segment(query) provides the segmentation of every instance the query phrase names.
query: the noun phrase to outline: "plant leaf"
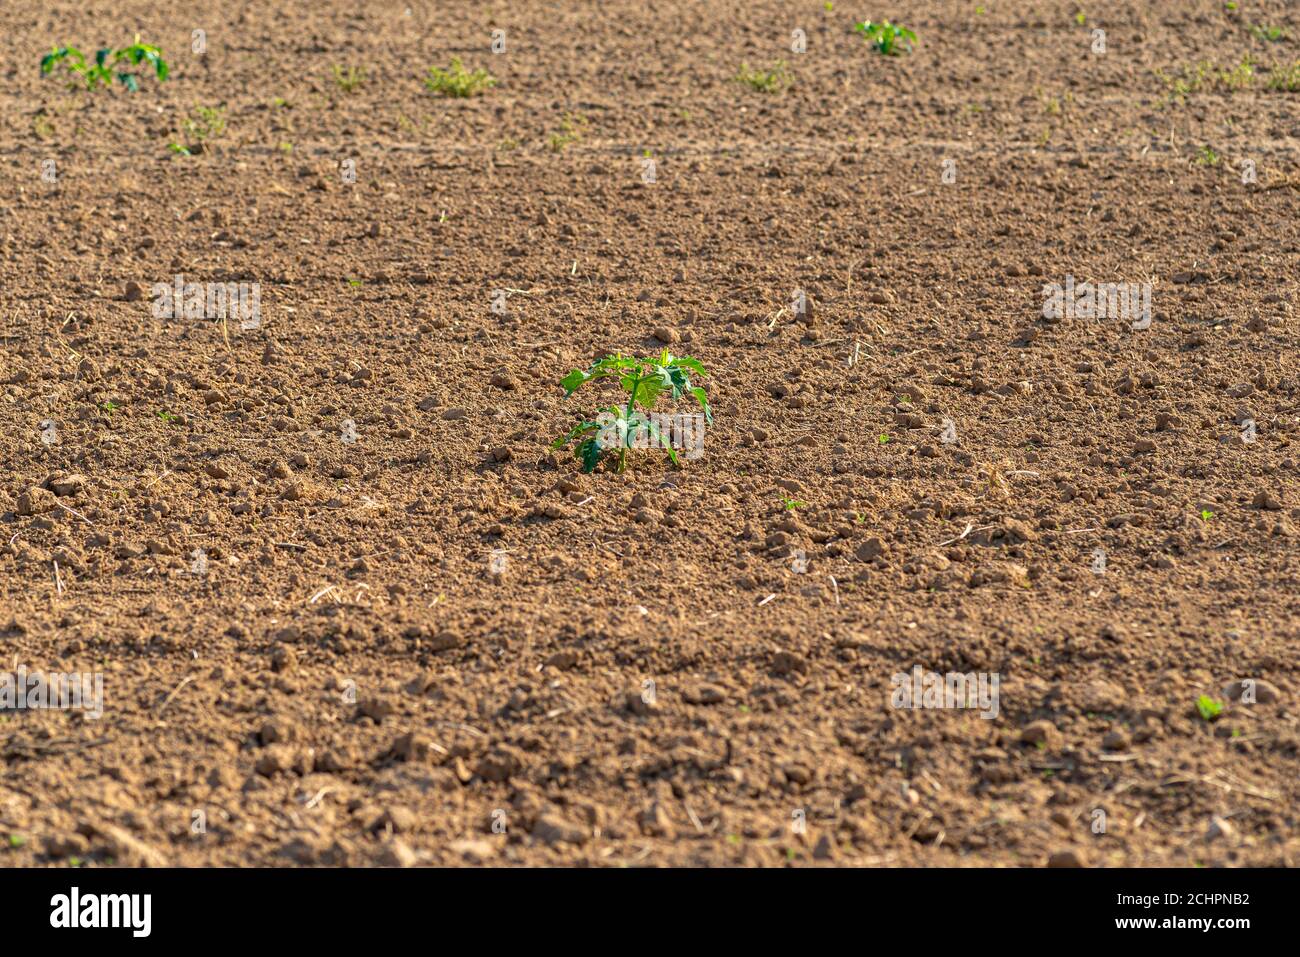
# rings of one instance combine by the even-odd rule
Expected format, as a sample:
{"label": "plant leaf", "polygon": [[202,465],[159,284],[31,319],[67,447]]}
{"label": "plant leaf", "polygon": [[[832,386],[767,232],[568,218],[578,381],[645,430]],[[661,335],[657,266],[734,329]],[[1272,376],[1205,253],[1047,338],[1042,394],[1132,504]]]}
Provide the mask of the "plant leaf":
{"label": "plant leaf", "polygon": [[573,394],[577,389],[591,378],[588,374],[580,370],[573,370],[560,383],[565,390],[566,398]]}
{"label": "plant leaf", "polygon": [[702,363],[697,359],[690,357],[678,357],[674,360],[673,364],[690,370],[700,376],[707,377],[707,373]]}
{"label": "plant leaf", "polygon": [[712,413],[707,399],[706,390],[702,387],[694,387],[690,391],[702,408],[707,423],[711,425],[713,421]]}
{"label": "plant leaf", "polygon": [[598,439],[592,438],[584,441],[576,450],[576,455],[583,462],[582,472],[591,473],[598,463],[603,451]]}

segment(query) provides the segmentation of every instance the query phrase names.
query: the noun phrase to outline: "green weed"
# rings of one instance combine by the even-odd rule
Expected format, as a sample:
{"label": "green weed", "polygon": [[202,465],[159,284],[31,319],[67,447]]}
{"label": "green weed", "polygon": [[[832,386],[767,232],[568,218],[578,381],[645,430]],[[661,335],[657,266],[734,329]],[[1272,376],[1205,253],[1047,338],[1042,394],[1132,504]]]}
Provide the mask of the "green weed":
{"label": "green weed", "polygon": [[1277,67],[1273,69],[1267,81],[1268,89],[1281,92],[1295,92],[1300,91],[1300,60],[1287,67]]}
{"label": "green weed", "polygon": [[568,146],[581,140],[588,124],[584,116],[567,114],[562,118],[560,131],[551,134],[548,141],[548,145],[551,151],[558,154]]}
{"label": "green weed", "polygon": [[752,69],[746,61],[742,63],[732,81],[743,84],[758,92],[769,94],[782,92],[792,84],[793,78],[787,69],[784,61],[778,61],[771,70]]}
{"label": "green weed", "polygon": [[334,82],[343,93],[351,94],[357,91],[364,83],[366,79],[366,71],[364,67],[354,67],[350,66],[345,69],[339,65],[334,65],[333,70]]}
{"label": "green weed", "polygon": [[448,69],[433,66],[429,70],[429,75],[424,82],[428,89],[443,96],[465,98],[479,94],[496,85],[498,81],[487,71],[480,68],[471,72],[466,70],[459,58],[453,58]]}

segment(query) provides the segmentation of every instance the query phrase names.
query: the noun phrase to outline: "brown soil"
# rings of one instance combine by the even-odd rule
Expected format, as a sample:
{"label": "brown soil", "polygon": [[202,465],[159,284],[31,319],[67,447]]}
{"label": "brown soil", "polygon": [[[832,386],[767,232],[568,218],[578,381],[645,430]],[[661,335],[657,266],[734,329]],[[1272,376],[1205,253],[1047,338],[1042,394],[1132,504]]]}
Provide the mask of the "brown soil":
{"label": "brown soil", "polygon": [[[537,864],[1239,865],[1297,861],[1300,376],[1297,343],[1297,94],[1268,88],[1269,68],[1300,59],[1300,19],[1289,3],[1095,3],[1053,2],[919,2],[896,14],[922,38],[911,56],[881,57],[849,29],[862,10],[811,2],[339,3],[52,3],[3,6],[0,234],[0,653],[7,669],[103,672],[106,712],[12,711],[0,716],[0,863],[19,865]],[[677,470],[643,450],[625,473],[586,474],[545,445],[606,391],[564,398],[557,380],[607,352],[657,353],[663,342],[706,363],[715,417],[702,457]],[[137,92],[71,93],[35,66],[51,43],[128,44],[136,32],[162,47],[174,74]],[[261,283],[262,328],[151,315],[150,286],[185,279]],[[1125,319],[1042,319],[1043,283],[1152,282],[1152,326],[1137,332]],[[1000,713],[891,708],[891,676],[912,669],[999,674]],[[500,80],[486,95],[453,101],[423,88],[424,70],[456,56]],[[194,108],[225,106],[226,131],[189,158],[168,152]],[[1258,63],[1244,83],[1216,76],[1172,100],[1169,83],[1205,60],[1226,73],[1249,52]],[[731,80],[743,61],[764,69],[784,59],[794,85],[766,94]],[[367,70],[351,94],[334,81],[334,65]],[[1257,703],[1230,702],[1226,685],[1256,681]],[[1202,694],[1227,704],[1213,722],[1196,711]],[[1278,42],[1252,36],[1250,23],[1287,29]],[[811,314],[791,315],[794,289],[810,296]],[[193,29],[207,30],[207,54],[190,52]],[[807,53],[790,52],[792,29],[806,30]]]}

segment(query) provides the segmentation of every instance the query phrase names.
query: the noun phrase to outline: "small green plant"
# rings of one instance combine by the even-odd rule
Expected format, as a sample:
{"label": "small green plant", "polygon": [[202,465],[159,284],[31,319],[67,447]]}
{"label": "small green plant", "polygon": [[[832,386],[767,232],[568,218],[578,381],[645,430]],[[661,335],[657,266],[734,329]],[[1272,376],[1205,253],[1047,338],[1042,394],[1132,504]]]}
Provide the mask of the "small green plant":
{"label": "small green plant", "polygon": [[1157,78],[1166,85],[1168,94],[1167,102],[1180,101],[1193,94],[1220,91],[1234,92],[1250,88],[1253,83],[1255,60],[1247,53],[1236,66],[1229,68],[1217,68],[1206,60],[1189,67],[1184,65],[1177,76],[1172,76],[1158,69],[1154,72]]}
{"label": "small green plant", "polygon": [[333,70],[333,77],[336,84],[343,93],[349,94],[356,92],[364,83],[366,79],[366,71],[364,67],[357,67],[349,66],[345,69],[339,65],[334,65]]}
{"label": "small green plant", "polygon": [[496,85],[497,81],[488,71],[480,68],[471,72],[466,70],[460,58],[452,58],[449,69],[434,67],[429,68],[429,75],[424,82],[426,87],[434,92],[448,97],[465,98],[479,94]]}
{"label": "small green plant", "polygon": [[43,109],[39,109],[34,115],[33,122],[33,132],[41,139],[46,139],[54,135],[55,131],[55,126]]}
{"label": "small green plant", "polygon": [[165,410],[161,410],[158,412],[158,416],[165,424],[170,424],[178,420],[178,416]]}
{"label": "small green plant", "polygon": [[108,400],[100,404],[99,408],[110,415],[120,407],[116,403],[111,400]]}
{"label": "small green plant", "polygon": [[732,81],[743,84],[758,92],[771,94],[781,92],[790,86],[794,80],[787,69],[784,61],[778,61],[771,70],[751,69],[747,62],[743,62]]}
{"label": "small green plant", "polygon": [[175,154],[186,156],[205,151],[207,140],[218,138],[224,134],[226,127],[224,107],[211,107],[199,106],[181,124],[187,142],[173,141],[168,144],[168,149]]}
{"label": "small green plant", "polygon": [[1248,88],[1253,81],[1254,71],[1254,61],[1249,55],[1245,55],[1237,66],[1230,70],[1220,71],[1218,81],[1229,90],[1240,90]]}
{"label": "small green plant", "polygon": [[561,130],[550,135],[548,142],[548,146],[553,153],[560,153],[568,146],[581,140],[587,125],[586,118],[580,115],[565,114],[561,122]]}
{"label": "small green plant", "polygon": [[224,114],[224,107],[212,107],[198,106],[190,118],[184,122],[184,129],[193,139],[199,142],[220,137],[225,132],[226,126]]}
{"label": "small green plant", "polygon": [[55,47],[40,60],[41,75],[49,75],[60,63],[71,76],[69,86],[73,89],[83,86],[88,90],[111,86],[114,77],[132,93],[139,90],[138,73],[128,72],[127,67],[145,65],[145,73],[151,68],[159,81],[166,81],[170,71],[157,47],[141,43],[138,34],[133,45],[120,48],[103,48],[97,51],[92,62],[88,62],[84,53],[78,48],[69,46]]}
{"label": "small green plant", "polygon": [[1288,67],[1277,67],[1272,70],[1267,82],[1268,89],[1283,92],[1295,92],[1300,91],[1300,60]]}
{"label": "small green plant", "polygon": [[889,443],[891,439],[887,433],[883,433],[879,435],[877,440],[879,444],[883,445]]}
{"label": "small green plant", "polygon": [[806,507],[807,503],[801,500],[789,498],[783,498],[782,501],[783,507],[787,510],[793,511],[799,508]]}
{"label": "small green plant", "polygon": [[1215,513],[1209,509],[1202,509],[1200,512],[1200,517],[1203,522],[1207,523],[1214,517]]}
{"label": "small green plant", "polygon": [[617,354],[597,360],[586,371],[574,370],[560,382],[567,398],[583,385],[604,378],[616,377],[628,397],[625,406],[610,406],[599,411],[595,418],[585,418],[550,446],[559,449],[576,440],[575,456],[582,462],[582,472],[591,473],[606,453],[618,450],[618,471],[624,471],[627,451],[642,437],[648,438],[650,447],[663,448],[674,465],[680,466],[678,455],[661,433],[655,416],[651,414],[657,399],[665,393],[675,400],[688,393],[698,402],[708,423],[713,420],[705,389],[691,384],[690,375],[708,376],[701,362],[691,357],[676,357],[665,349],[660,356],[640,359]]}
{"label": "small green plant", "polygon": [[1278,42],[1286,38],[1287,34],[1285,30],[1281,28],[1273,26],[1263,26],[1256,24],[1250,27],[1251,34],[1258,39],[1270,42]]}
{"label": "small green plant", "polygon": [[1074,19],[1077,24],[1081,26],[1086,25],[1086,15],[1083,11],[1078,11],[1075,15]]}
{"label": "small green plant", "polygon": [[1215,699],[1207,695],[1202,695],[1197,699],[1196,706],[1198,711],[1203,720],[1208,722],[1212,721],[1222,713],[1223,709],[1223,704]]}
{"label": "small green plant", "polygon": [[865,39],[871,42],[874,49],[882,55],[895,56],[912,52],[913,46],[917,41],[917,36],[912,30],[886,21],[878,23],[868,20],[855,24],[854,31],[863,35]]}
{"label": "small green plant", "polygon": [[1220,156],[1209,145],[1202,145],[1197,152],[1196,162],[1201,165],[1212,166],[1217,166],[1220,161]]}

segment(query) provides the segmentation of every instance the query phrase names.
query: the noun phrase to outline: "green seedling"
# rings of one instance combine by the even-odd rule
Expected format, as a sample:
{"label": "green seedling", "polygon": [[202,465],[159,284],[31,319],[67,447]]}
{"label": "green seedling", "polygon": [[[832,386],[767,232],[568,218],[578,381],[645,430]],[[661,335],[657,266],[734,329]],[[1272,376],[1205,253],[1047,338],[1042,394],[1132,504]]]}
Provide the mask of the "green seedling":
{"label": "green seedling", "polygon": [[188,141],[184,143],[178,141],[170,142],[167,148],[174,154],[188,156],[205,151],[207,140],[218,138],[224,134],[226,127],[223,107],[209,107],[199,106],[181,125]]}
{"label": "green seedling", "polygon": [[459,58],[452,58],[449,69],[434,67],[429,68],[429,75],[424,82],[428,89],[443,96],[465,98],[479,94],[496,85],[498,81],[487,71],[480,68],[471,72],[466,70]]}
{"label": "green seedling", "polygon": [[178,416],[165,410],[160,410],[158,413],[158,417],[165,423],[170,424],[178,420]]}
{"label": "green seedling", "polygon": [[883,433],[879,435],[877,440],[879,444],[883,445],[889,443],[891,439],[887,433]]}
{"label": "green seedling", "polygon": [[876,23],[869,20],[855,24],[854,31],[863,35],[865,39],[871,42],[874,49],[882,55],[895,56],[912,52],[913,46],[917,41],[917,36],[912,30],[886,21]]}
{"label": "green seedling", "polygon": [[1042,112],[1047,115],[1058,116],[1062,114],[1065,109],[1073,107],[1074,98],[1072,93],[1066,92],[1059,96],[1052,95],[1042,91],[1036,91],[1039,95]]}
{"label": "green seedling", "polygon": [[1216,166],[1220,163],[1220,157],[1209,145],[1205,145],[1198,148],[1196,160],[1199,165]]}
{"label": "green seedling", "polygon": [[1273,69],[1266,84],[1270,90],[1285,92],[1295,92],[1300,91],[1300,60],[1288,68],[1278,67]]}
{"label": "green seedling", "polygon": [[788,498],[784,498],[782,501],[783,506],[786,510],[795,511],[797,508],[806,507],[807,503],[801,500]]}
{"label": "green seedling", "polygon": [[1287,37],[1286,31],[1282,28],[1270,26],[1262,26],[1257,24],[1250,27],[1251,33],[1258,39],[1270,42],[1279,42]]}
{"label": "green seedling", "polygon": [[585,418],[550,446],[557,450],[576,440],[575,456],[582,462],[582,472],[591,473],[606,453],[618,451],[618,472],[624,471],[627,451],[639,435],[648,435],[655,447],[663,447],[674,466],[680,467],[679,457],[660,433],[657,422],[649,415],[660,395],[667,394],[674,400],[688,394],[698,402],[708,423],[712,423],[712,415],[704,387],[691,385],[690,375],[708,376],[701,362],[691,357],[676,357],[666,350],[659,356],[639,359],[618,354],[597,360],[586,371],[574,370],[561,381],[567,398],[586,383],[615,376],[628,396],[625,406],[610,406],[598,411],[597,417]]}
{"label": "green seedling", "polygon": [[224,107],[210,107],[198,106],[192,116],[184,122],[184,130],[193,139],[199,142],[217,138],[224,134],[226,127],[224,112]]}
{"label": "green seedling", "polygon": [[9,846],[14,849],[18,849],[22,847],[26,844],[26,838],[18,834],[11,834],[8,840]]}
{"label": "green seedling", "polygon": [[105,412],[111,415],[114,412],[119,408],[117,404],[110,400],[100,403],[100,409]]}
{"label": "green seedling", "polygon": [[139,90],[138,74],[127,71],[127,67],[145,65],[145,73],[151,68],[159,81],[166,81],[170,71],[157,47],[141,43],[137,34],[134,44],[121,48],[103,48],[97,51],[92,62],[88,62],[84,53],[78,48],[69,46],[55,47],[40,60],[41,75],[49,75],[60,63],[70,75],[69,87],[73,89],[83,86],[87,91],[110,86],[115,78],[131,92]]}
{"label": "green seedling", "polygon": [[1240,90],[1248,88],[1253,81],[1254,73],[1254,61],[1249,55],[1245,55],[1237,66],[1229,70],[1219,71],[1218,81],[1229,90]]}
{"label": "green seedling", "polygon": [[1168,93],[1167,100],[1180,102],[1190,95],[1206,92],[1226,91],[1230,92],[1248,89],[1253,84],[1255,60],[1247,53],[1236,66],[1226,69],[1217,68],[1208,61],[1202,61],[1192,66],[1182,66],[1179,76],[1172,76],[1159,69],[1154,71],[1157,78],[1166,85]]}
{"label": "green seedling", "polygon": [[347,67],[346,72],[342,66],[336,65],[333,68],[333,77],[336,84],[343,93],[350,94],[356,92],[364,83],[366,79],[366,72],[364,67]]}
{"label": "green seedling", "polygon": [[1077,24],[1081,26],[1086,25],[1086,14],[1081,11],[1076,13],[1074,19]]}
{"label": "green seedling", "polygon": [[554,153],[560,153],[568,146],[581,140],[587,124],[585,117],[578,115],[565,114],[561,122],[561,131],[551,134],[548,143],[550,150]]}
{"label": "green seedling", "polygon": [[781,92],[792,84],[793,78],[787,69],[784,61],[778,61],[771,70],[751,69],[747,63],[742,63],[733,81],[746,85],[755,91],[769,94]]}
{"label": "green seedling", "polygon": [[1223,704],[1215,699],[1207,695],[1201,695],[1196,702],[1197,709],[1202,719],[1208,722],[1212,721],[1222,713],[1223,709]]}
{"label": "green seedling", "polygon": [[1200,517],[1203,522],[1207,523],[1214,517],[1215,513],[1209,509],[1203,509],[1200,513]]}

